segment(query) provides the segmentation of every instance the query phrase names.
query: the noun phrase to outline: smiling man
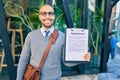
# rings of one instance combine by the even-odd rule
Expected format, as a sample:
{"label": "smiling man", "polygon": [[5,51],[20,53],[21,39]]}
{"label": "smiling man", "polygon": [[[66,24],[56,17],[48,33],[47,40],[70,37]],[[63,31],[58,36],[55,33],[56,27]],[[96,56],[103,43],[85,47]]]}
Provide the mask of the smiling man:
{"label": "smiling man", "polygon": [[53,8],[48,5],[44,5],[46,6],[42,6],[39,11],[39,18],[42,24],[42,27],[45,29],[49,29],[52,25],[54,21],[55,17]]}
{"label": "smiling man", "polygon": [[[17,73],[17,80],[23,80],[23,77],[27,64],[31,63],[30,64],[36,67],[38,67],[43,55],[50,38],[51,34],[54,32],[55,28],[53,27],[53,23],[55,19],[54,11],[52,7],[49,5],[45,5],[41,7],[39,11],[39,16],[38,16],[42,24],[42,27],[39,29],[35,30],[31,32],[27,35],[23,49],[21,53],[21,54],[18,66]],[[62,73],[61,68],[61,64],[62,54],[65,43],[65,34],[60,31],[58,31],[58,35],[59,34],[57,38],[55,43],[54,43],[50,49],[50,50],[46,59],[40,73],[41,73],[40,80],[60,80]],[[85,57],[85,58],[88,62],[90,60],[90,56],[88,53]],[[47,31],[47,35],[46,37],[46,33]]]}

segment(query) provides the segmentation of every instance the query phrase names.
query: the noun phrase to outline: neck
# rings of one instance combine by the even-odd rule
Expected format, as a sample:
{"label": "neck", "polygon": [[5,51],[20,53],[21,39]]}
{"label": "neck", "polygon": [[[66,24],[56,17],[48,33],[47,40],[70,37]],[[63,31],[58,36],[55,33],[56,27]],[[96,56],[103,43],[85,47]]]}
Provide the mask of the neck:
{"label": "neck", "polygon": [[48,30],[53,26],[48,27],[42,26],[43,29]]}

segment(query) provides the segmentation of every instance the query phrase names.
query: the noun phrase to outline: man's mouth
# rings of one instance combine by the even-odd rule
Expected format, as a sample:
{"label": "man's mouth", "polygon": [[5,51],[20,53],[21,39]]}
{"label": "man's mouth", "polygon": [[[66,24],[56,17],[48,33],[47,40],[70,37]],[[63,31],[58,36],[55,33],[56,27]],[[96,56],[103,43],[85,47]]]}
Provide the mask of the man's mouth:
{"label": "man's mouth", "polygon": [[52,21],[52,19],[43,19],[43,21]]}

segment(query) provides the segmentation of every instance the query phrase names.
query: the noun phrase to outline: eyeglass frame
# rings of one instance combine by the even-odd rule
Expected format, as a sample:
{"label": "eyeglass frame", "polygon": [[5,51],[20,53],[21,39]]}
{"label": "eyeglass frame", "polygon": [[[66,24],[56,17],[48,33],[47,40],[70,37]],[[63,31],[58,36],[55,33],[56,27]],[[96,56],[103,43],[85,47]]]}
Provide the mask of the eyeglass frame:
{"label": "eyeglass frame", "polygon": [[39,15],[41,15],[45,17],[45,16],[49,15],[50,17],[54,16],[54,12],[39,12]]}

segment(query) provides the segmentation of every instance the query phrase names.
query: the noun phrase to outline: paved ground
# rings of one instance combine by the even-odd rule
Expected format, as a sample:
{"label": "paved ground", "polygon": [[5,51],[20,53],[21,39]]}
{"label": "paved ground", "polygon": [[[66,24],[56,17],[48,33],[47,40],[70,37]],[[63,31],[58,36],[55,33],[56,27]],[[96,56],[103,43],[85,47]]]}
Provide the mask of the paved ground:
{"label": "paved ground", "polygon": [[106,72],[108,73],[102,73],[98,74],[98,80],[120,80],[120,50],[116,52],[116,54],[115,59],[113,59],[109,58],[109,60],[107,64],[108,71]]}
{"label": "paved ground", "polygon": [[[97,74],[97,77],[96,75],[84,76],[80,75],[82,76],[75,76],[67,78],[61,79],[64,80],[120,80],[120,50],[116,52],[116,55],[114,59],[109,58],[107,65],[107,71],[105,73],[101,73]],[[110,55],[110,57],[111,57],[111,56]]]}

